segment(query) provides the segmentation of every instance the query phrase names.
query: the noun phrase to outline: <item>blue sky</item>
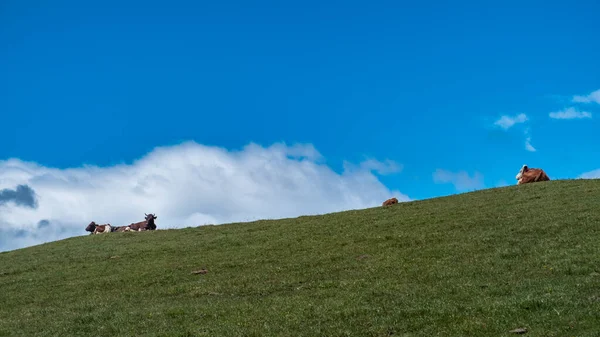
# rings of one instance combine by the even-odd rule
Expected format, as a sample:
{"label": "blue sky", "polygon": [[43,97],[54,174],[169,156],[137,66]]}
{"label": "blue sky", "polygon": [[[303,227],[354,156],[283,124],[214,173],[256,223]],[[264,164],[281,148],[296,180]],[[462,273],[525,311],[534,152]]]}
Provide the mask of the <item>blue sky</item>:
{"label": "blue sky", "polygon": [[[386,188],[419,199],[514,183],[514,177],[522,164],[544,168],[551,178],[573,178],[600,168],[599,156],[600,97],[591,94],[600,88],[599,2],[508,1],[491,3],[476,2],[320,1],[216,1],[42,1],[28,2],[5,0],[0,5],[0,110],[2,118],[0,160],[14,159],[59,171],[90,166],[107,168],[133,163],[157,148],[189,142],[239,151],[252,142],[267,148],[275,143],[310,144],[320,153],[322,162],[337,173],[343,172],[344,162],[393,161],[396,168],[376,177]],[[34,181],[5,178],[0,188],[16,192],[16,182],[33,187]],[[561,116],[582,118],[550,118],[552,113],[567,112]]]}

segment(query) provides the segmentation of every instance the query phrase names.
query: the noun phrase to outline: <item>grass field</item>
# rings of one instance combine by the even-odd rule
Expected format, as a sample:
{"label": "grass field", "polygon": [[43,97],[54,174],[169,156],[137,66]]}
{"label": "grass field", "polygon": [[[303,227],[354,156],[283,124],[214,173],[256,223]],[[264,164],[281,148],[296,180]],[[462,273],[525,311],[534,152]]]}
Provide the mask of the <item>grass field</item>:
{"label": "grass field", "polygon": [[[492,189],[371,209],[279,220],[137,233],[123,233],[78,237],[0,254],[0,336],[511,336],[510,330],[526,327],[526,336],[600,336],[600,180],[571,180],[546,182]],[[205,267],[206,274],[191,273]]]}

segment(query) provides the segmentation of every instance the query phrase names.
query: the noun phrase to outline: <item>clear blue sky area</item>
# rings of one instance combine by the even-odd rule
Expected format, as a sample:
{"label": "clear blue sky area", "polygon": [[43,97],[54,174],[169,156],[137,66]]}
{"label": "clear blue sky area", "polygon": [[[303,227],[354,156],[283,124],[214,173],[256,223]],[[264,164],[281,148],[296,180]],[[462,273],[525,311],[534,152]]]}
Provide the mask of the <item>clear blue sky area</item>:
{"label": "clear blue sky area", "polygon": [[[545,168],[550,176],[568,178],[599,168],[600,104],[571,101],[574,95],[587,95],[600,88],[600,2],[501,1],[497,2],[465,1],[250,1],[24,1],[4,0],[0,2],[0,159],[16,158],[58,168],[75,167],[87,164],[106,166],[137,159],[155,147],[189,140],[236,150],[252,141],[266,146],[278,141],[312,143],[335,170],[342,171],[342,160],[358,162],[366,158],[391,159],[403,165],[402,172],[380,178],[388,187],[418,198],[454,193],[454,186],[433,181],[434,170],[481,172],[486,187],[515,183],[514,176],[523,164]],[[548,114],[570,109],[591,114],[591,118],[553,119]],[[494,123],[503,116],[516,117],[524,113],[528,120],[503,128]]]}

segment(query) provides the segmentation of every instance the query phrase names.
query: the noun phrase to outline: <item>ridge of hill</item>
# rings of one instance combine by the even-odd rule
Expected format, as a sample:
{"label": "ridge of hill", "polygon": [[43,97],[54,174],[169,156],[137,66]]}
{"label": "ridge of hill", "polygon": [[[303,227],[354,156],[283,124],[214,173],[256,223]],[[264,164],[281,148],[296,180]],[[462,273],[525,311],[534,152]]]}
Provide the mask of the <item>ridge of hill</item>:
{"label": "ridge of hill", "polygon": [[559,180],[511,186],[367,209],[287,219],[131,233],[114,233],[71,238],[0,254],[0,336],[464,336],[509,336],[512,329],[527,328],[526,336],[600,336],[600,180]]}

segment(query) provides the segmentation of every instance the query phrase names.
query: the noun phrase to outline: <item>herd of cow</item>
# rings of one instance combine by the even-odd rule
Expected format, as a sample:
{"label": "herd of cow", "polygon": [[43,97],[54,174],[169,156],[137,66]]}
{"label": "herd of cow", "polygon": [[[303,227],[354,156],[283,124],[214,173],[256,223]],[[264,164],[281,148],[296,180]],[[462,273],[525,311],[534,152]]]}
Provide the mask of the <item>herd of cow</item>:
{"label": "herd of cow", "polygon": [[150,230],[155,230],[157,227],[155,223],[157,216],[153,214],[145,214],[145,220],[125,226],[113,226],[109,224],[98,225],[93,221],[84,229],[92,234],[100,234],[114,232],[141,231]]}
{"label": "herd of cow", "polygon": [[[518,174],[516,175],[517,185],[528,183],[538,182],[543,181],[549,181],[550,179],[543,169],[535,168],[530,168],[526,165],[523,165]],[[397,202],[399,201],[395,198],[391,198],[383,202],[382,206],[388,206],[399,203]]]}
{"label": "herd of cow", "polygon": [[[99,225],[93,221],[84,229],[92,234],[98,234],[114,232],[140,231],[151,230],[155,230],[156,226],[155,221],[158,217],[153,214],[145,214],[145,220],[125,226],[113,226],[109,224]],[[516,175],[517,185],[528,183],[551,180],[542,169],[534,168],[530,168],[526,165],[523,165],[518,174]],[[387,206],[399,203],[398,202],[397,198],[391,198],[383,202],[382,206]]]}

